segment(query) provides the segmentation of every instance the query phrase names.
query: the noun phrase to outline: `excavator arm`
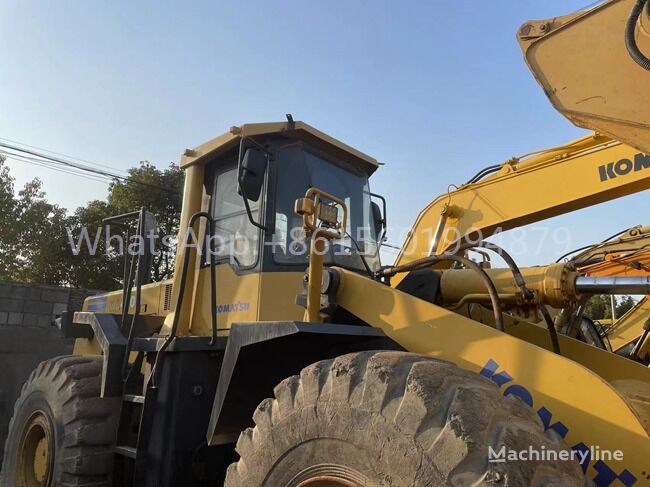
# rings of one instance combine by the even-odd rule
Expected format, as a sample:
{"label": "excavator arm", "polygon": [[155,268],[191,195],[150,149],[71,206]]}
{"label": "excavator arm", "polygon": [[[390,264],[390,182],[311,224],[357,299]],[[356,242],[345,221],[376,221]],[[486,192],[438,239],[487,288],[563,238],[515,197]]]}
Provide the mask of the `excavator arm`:
{"label": "excavator arm", "polygon": [[621,234],[610,239],[582,250],[570,259],[578,269],[590,275],[604,276],[623,275],[650,275],[650,226],[639,226],[630,228]]}
{"label": "excavator arm", "polygon": [[650,81],[650,62],[647,58],[650,54],[650,11],[647,0],[610,0],[587,10],[551,19],[524,22],[518,32],[517,37],[528,66],[554,107],[575,125],[600,132],[645,152],[650,152],[650,100],[645,89]]}
{"label": "excavator arm", "polygon": [[501,165],[488,168],[457,189],[435,199],[420,212],[396,260],[396,265],[403,265],[421,258],[453,249],[453,244],[464,237],[478,240],[486,238],[498,231],[503,231],[642,191],[650,188],[650,156],[604,135],[592,134],[559,147],[550,148],[509,160]]}

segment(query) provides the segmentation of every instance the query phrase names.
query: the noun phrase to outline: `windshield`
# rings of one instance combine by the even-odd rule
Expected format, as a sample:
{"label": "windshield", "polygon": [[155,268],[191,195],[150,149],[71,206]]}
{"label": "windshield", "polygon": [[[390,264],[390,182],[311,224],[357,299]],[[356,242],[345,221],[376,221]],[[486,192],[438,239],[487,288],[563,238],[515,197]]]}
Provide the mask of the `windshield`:
{"label": "windshield", "polygon": [[[347,234],[344,239],[332,241],[325,259],[326,264],[361,270],[366,270],[359,253],[363,255],[371,270],[378,270],[380,265],[375,231],[371,211],[370,195],[367,176],[350,168],[345,168],[306,150],[300,146],[293,146],[281,150],[279,154],[274,243],[274,258],[278,263],[307,264],[309,252],[309,243],[305,238],[302,225],[302,218],[293,212],[295,200],[303,197],[309,188],[314,187],[333,195],[345,201],[348,211]],[[359,248],[355,245],[350,236],[354,238]]]}

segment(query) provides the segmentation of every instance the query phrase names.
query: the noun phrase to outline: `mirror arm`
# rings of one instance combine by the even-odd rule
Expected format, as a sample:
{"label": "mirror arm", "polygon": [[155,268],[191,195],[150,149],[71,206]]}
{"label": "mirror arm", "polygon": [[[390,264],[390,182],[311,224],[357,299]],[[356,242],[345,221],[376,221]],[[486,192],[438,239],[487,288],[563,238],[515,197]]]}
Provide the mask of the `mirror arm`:
{"label": "mirror arm", "polygon": [[[262,229],[266,232],[272,231],[264,225],[255,221],[252,214],[250,207],[249,201],[243,193],[241,186],[240,175],[242,171],[241,162],[242,164],[244,143],[247,140],[249,140],[262,149],[266,154],[271,154],[263,146],[253,139],[249,137],[242,137],[240,141],[239,148],[237,170],[237,180],[238,190],[243,200],[248,218],[251,224],[258,228]],[[260,209],[260,214],[262,213]]]}
{"label": "mirror arm", "polygon": [[270,229],[264,225],[255,221],[253,218],[248,199],[243,195],[242,195],[247,215],[249,220],[252,225],[265,231],[270,231]]}

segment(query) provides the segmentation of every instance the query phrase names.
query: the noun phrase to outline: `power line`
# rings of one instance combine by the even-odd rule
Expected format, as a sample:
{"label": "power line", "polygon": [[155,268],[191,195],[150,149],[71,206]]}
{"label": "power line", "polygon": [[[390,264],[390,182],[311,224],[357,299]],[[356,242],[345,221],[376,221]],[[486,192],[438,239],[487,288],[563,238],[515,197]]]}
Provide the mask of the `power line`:
{"label": "power line", "polygon": [[175,194],[180,194],[179,191],[138,180],[131,177],[127,177],[104,170],[98,169],[85,165],[69,161],[58,157],[54,157],[31,150],[26,149],[10,144],[0,142],[0,148],[6,149],[1,152],[9,157],[29,157],[36,158],[39,162],[46,163],[50,163],[62,165],[67,167],[97,175],[114,180],[118,180],[126,182],[130,182],[151,188],[156,189]]}
{"label": "power line", "polygon": [[76,161],[81,162],[100,167],[107,169],[111,169],[128,175],[127,171],[122,170],[111,166],[91,161],[73,156],[67,154],[54,151],[50,150],[37,146],[26,144],[22,142],[11,139],[4,138],[0,137],[0,141],[2,141],[20,145],[21,146],[42,151],[51,154],[64,157]]}
{"label": "power line", "polygon": [[7,153],[3,151],[0,151],[0,154],[6,155],[8,159],[33,165],[53,170],[59,172],[76,176],[86,179],[106,184],[110,184],[111,180],[105,178],[101,180],[99,176],[93,176],[74,171],[59,167],[53,166],[38,160],[34,159]]}

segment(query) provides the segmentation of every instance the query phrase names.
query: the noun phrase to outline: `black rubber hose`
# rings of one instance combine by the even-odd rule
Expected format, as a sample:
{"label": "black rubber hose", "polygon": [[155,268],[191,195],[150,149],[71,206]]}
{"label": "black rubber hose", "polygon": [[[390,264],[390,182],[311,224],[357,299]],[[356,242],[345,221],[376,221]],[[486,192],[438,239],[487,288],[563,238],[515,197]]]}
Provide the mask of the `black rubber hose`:
{"label": "black rubber hose", "polygon": [[414,261],[408,264],[387,269],[379,273],[381,276],[386,277],[394,275],[398,273],[413,271],[428,267],[436,263],[444,261],[451,261],[460,263],[473,270],[482,278],[486,286],[492,304],[495,317],[495,323],[497,330],[504,332],[505,330],[503,315],[501,305],[496,287],[488,274],[475,262],[467,258],[451,254],[439,254]]}
{"label": "black rubber hose", "polygon": [[546,307],[541,303],[538,308],[544,319],[546,323],[551,341],[554,354],[555,353],[560,355],[560,349],[559,340],[556,328],[552,318]]}
{"label": "black rubber hose", "polygon": [[[502,257],[509,267],[518,286],[520,288],[525,299],[530,300],[534,298],[533,292],[527,288],[522,274],[518,266],[510,254],[503,248],[491,242],[483,241],[474,243],[467,242],[459,247],[459,251],[475,248],[484,248],[493,251]],[[548,311],[544,305],[539,305],[538,308],[546,323],[553,349],[556,354],[560,355],[560,350],[559,341],[556,328]]]}
{"label": "black rubber hose", "polygon": [[503,166],[499,165],[492,165],[481,170],[469,180],[468,180],[466,184],[472,184],[477,182],[487,176],[497,171]]}
{"label": "black rubber hose", "polygon": [[458,251],[462,251],[477,248],[484,248],[493,251],[503,258],[510,269],[517,285],[521,290],[523,295],[526,300],[530,300],[534,298],[534,295],[532,291],[526,287],[525,281],[519,268],[512,256],[503,248],[493,243],[485,241],[480,242],[468,242],[461,245],[458,249]]}
{"label": "black rubber hose", "polygon": [[631,12],[626,25],[625,34],[625,40],[627,51],[635,62],[640,66],[647,71],[650,71],[650,59],[643,54],[638,47],[635,37],[636,27],[637,22],[644,8],[648,2],[648,0],[637,0],[637,1]]}

